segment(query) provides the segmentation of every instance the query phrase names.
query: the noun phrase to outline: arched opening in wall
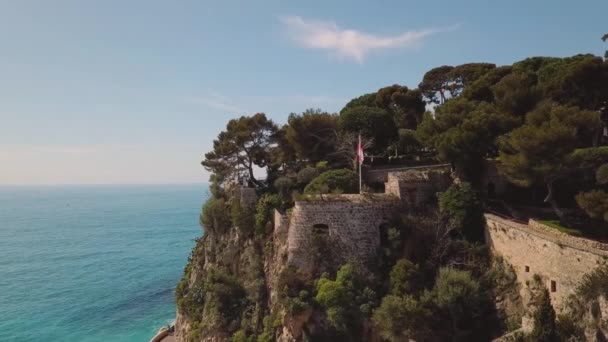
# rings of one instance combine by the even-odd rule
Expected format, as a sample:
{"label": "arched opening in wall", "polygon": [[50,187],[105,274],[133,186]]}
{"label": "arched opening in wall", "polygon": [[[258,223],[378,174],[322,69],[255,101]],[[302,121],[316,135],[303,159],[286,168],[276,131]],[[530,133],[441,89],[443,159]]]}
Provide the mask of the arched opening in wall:
{"label": "arched opening in wall", "polygon": [[489,198],[493,198],[495,197],[496,189],[495,185],[493,182],[489,182],[487,185],[487,194]]}
{"label": "arched opening in wall", "polygon": [[379,227],[379,230],[380,242],[382,246],[386,246],[388,243],[389,238],[388,234],[389,228],[389,224],[385,222],[386,223],[382,223]]}
{"label": "arched opening in wall", "polygon": [[556,281],[551,280],[551,292],[556,292]]}
{"label": "arched opening in wall", "polygon": [[313,227],[313,233],[321,235],[329,235],[329,226],[326,224],[314,224]]}
{"label": "arched opening in wall", "polygon": [[530,272],[530,267],[526,265],[525,268],[525,272],[528,273]]}

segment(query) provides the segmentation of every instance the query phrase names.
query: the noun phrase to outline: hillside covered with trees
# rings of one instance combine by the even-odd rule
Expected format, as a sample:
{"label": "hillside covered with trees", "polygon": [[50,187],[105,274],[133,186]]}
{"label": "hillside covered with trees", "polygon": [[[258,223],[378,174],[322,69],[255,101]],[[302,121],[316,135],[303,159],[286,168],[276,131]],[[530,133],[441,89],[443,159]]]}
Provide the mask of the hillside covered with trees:
{"label": "hillside covered with trees", "polygon": [[[483,210],[495,210],[505,215],[537,217],[568,233],[604,240],[608,237],[608,61],[598,56],[584,54],[567,57],[532,57],[502,67],[487,62],[440,66],[426,72],[417,86],[391,85],[351,99],[337,114],[315,109],[289,115],[285,125],[277,125],[262,112],[230,120],[201,163],[210,173],[211,196],[200,213],[205,235],[198,241],[176,291],[179,321],[186,340],[274,341],[288,334],[308,341],[408,341],[489,341],[518,329],[526,308],[516,290],[513,272],[505,261],[491,256],[483,240]],[[318,268],[312,279],[285,265],[273,231],[272,216],[274,208],[287,213],[304,196],[332,193],[359,193],[356,146],[361,134],[367,166],[399,166],[450,163],[459,181],[422,208],[407,208],[396,212],[374,263],[351,262],[337,266],[331,262],[331,246],[320,239],[311,254],[319,259]],[[571,316],[556,316],[544,288],[535,289],[534,331],[527,336],[512,334],[513,339],[536,341],[584,341],[584,328]],[[493,197],[485,191],[481,173],[489,160],[509,183],[508,192]],[[244,207],[234,196],[234,187],[242,184],[255,189],[257,201],[254,207]],[[608,278],[587,278],[597,293],[608,288]],[[364,184],[364,192],[381,191],[372,184]]]}

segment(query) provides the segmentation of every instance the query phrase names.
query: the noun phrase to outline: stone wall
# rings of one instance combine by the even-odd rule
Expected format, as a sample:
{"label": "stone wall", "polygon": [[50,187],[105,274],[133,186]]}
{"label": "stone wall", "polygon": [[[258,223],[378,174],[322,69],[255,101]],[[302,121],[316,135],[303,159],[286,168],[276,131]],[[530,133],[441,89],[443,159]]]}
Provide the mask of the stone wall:
{"label": "stone wall", "polygon": [[369,184],[378,183],[384,183],[388,181],[388,177],[389,173],[403,172],[410,170],[422,171],[431,170],[450,170],[450,164],[438,164],[436,165],[410,166],[400,167],[364,167],[362,176],[365,182]]}
{"label": "stone wall", "polygon": [[324,195],[296,202],[290,216],[288,236],[288,259],[289,263],[296,266],[305,274],[311,274],[315,267],[315,259],[313,255],[316,247],[314,243],[316,233],[328,239],[334,264],[338,265],[351,260],[366,261],[376,256],[381,238],[380,230],[389,221],[394,210],[400,202],[392,196],[382,194],[380,195]]}
{"label": "stone wall", "polygon": [[452,181],[449,169],[444,168],[442,169],[438,168],[433,170],[410,170],[402,172],[392,172],[388,174],[388,178],[385,187],[385,193],[398,197],[405,205],[412,206],[418,206],[435,198],[437,192],[445,191]]}
{"label": "stone wall", "polygon": [[592,271],[608,257],[608,246],[594,241],[570,236],[532,220],[528,224],[505,219],[492,214],[486,214],[486,241],[494,253],[502,256],[514,267],[518,280],[522,285],[522,291],[525,290],[526,283],[532,281],[532,277],[536,274],[540,276],[542,281],[550,291],[552,303],[557,310],[561,310],[564,299],[574,291],[584,274]]}

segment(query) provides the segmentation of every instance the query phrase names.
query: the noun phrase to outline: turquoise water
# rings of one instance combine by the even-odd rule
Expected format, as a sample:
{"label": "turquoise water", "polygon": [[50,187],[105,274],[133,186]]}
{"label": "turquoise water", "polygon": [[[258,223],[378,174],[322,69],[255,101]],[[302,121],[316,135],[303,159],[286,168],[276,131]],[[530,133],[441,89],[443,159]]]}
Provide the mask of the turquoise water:
{"label": "turquoise water", "polygon": [[175,315],[174,288],[181,276],[195,238],[201,235],[198,219],[201,204],[208,195],[204,185],[166,186],[73,186],[51,187],[0,187],[0,341],[148,341],[160,327],[171,322]]}

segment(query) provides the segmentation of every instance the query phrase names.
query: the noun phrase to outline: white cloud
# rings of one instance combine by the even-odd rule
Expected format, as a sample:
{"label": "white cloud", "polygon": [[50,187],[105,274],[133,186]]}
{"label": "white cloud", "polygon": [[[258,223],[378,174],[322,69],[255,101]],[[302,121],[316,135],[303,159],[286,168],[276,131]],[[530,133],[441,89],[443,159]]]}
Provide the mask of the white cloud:
{"label": "white cloud", "polygon": [[190,97],[186,98],[186,102],[202,105],[215,109],[226,112],[233,115],[242,114],[247,111],[238,106],[233,104],[233,102],[230,98],[217,94],[213,94],[209,95],[196,97]]}
{"label": "white cloud", "polygon": [[434,28],[419,30],[413,30],[392,36],[379,36],[350,29],[342,29],[335,22],[314,20],[306,20],[298,16],[288,16],[282,18],[282,22],[286,25],[290,37],[296,42],[302,46],[308,48],[329,50],[333,54],[342,59],[350,59],[362,63],[367,55],[374,50],[384,49],[412,47],[419,43],[426,37],[435,33],[453,30],[457,28],[457,25],[444,28]]}

